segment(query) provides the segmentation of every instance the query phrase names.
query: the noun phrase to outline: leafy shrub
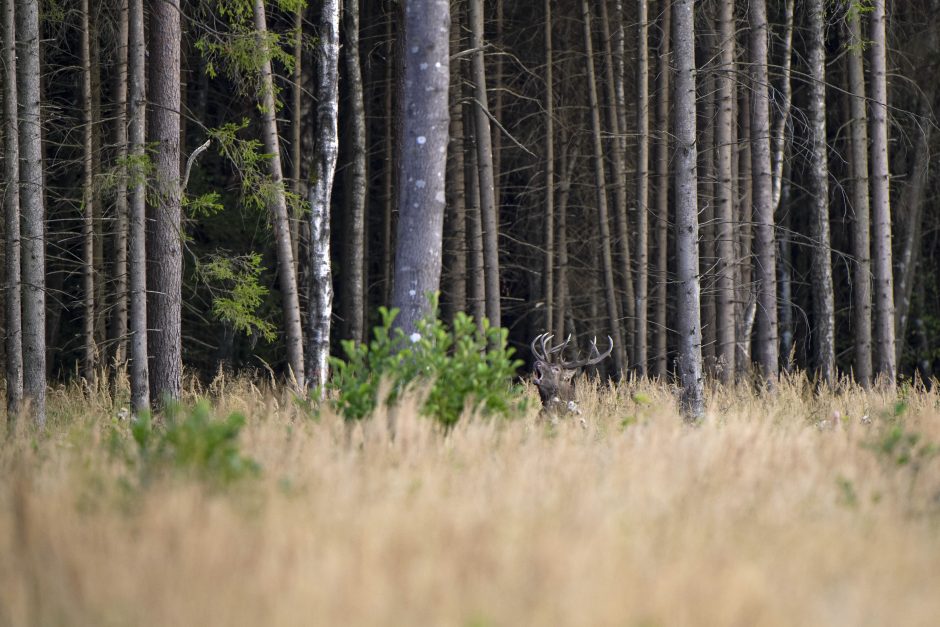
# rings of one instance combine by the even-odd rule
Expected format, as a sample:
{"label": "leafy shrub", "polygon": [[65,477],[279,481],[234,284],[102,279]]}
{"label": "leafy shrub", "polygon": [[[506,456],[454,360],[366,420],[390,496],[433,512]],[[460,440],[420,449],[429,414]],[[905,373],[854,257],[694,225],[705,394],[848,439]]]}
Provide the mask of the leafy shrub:
{"label": "leafy shrub", "polygon": [[[360,419],[370,415],[380,401],[393,406],[407,387],[415,385],[429,385],[430,389],[421,412],[447,426],[455,424],[465,408],[479,409],[488,414],[507,415],[522,405],[521,389],[511,381],[521,362],[512,358],[514,350],[506,346],[508,333],[505,329],[491,327],[485,318],[480,329],[469,315],[458,313],[452,328],[448,328],[433,314],[418,323],[416,331],[408,337],[400,328],[391,328],[398,311],[380,308],[382,323],[374,329],[372,342],[359,344],[346,340],[342,344],[347,359],[330,358],[334,374],[327,388],[334,392],[333,405],[347,419]],[[391,387],[385,399],[379,399],[380,385],[386,380]]]}
{"label": "leafy shrub", "polygon": [[242,454],[237,439],[246,419],[241,414],[233,413],[224,419],[217,419],[212,416],[208,401],[203,400],[187,411],[183,406],[176,404],[169,405],[164,412],[165,423],[162,427],[155,427],[149,414],[144,413],[135,420],[131,428],[131,434],[137,446],[142,481],[146,483],[153,477],[172,472],[195,476],[212,484],[225,485],[242,478],[256,476],[260,473],[260,466],[252,459]]}

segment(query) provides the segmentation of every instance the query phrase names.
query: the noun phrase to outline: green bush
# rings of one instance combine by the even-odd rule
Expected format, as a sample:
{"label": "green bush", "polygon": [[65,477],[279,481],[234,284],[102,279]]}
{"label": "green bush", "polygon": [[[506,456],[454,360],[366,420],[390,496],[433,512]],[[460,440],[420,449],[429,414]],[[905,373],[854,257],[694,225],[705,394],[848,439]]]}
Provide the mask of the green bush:
{"label": "green bush", "polygon": [[[470,316],[459,312],[450,329],[433,314],[418,323],[415,333],[407,337],[400,328],[391,328],[398,311],[380,308],[382,324],[374,329],[372,342],[357,344],[349,340],[341,343],[347,359],[331,358],[333,377],[327,387],[333,392],[333,405],[347,420],[361,419],[371,414],[380,401],[393,406],[405,390],[412,386],[429,385],[429,391],[421,412],[447,426],[455,424],[465,408],[505,416],[521,408],[523,400],[520,387],[511,382],[521,362],[513,359],[514,349],[507,347],[508,332],[501,328],[492,328],[484,318],[480,329]],[[385,399],[378,398],[383,381],[391,387]]]}
{"label": "green bush", "polygon": [[131,434],[137,445],[142,482],[147,483],[154,477],[172,473],[194,476],[215,485],[226,485],[242,478],[256,476],[260,473],[260,466],[252,459],[242,454],[237,441],[246,419],[241,414],[233,413],[224,419],[217,419],[212,416],[208,401],[202,400],[189,410],[178,404],[170,404],[164,412],[165,424],[161,427],[155,427],[149,414],[145,413],[136,418],[131,428]]}

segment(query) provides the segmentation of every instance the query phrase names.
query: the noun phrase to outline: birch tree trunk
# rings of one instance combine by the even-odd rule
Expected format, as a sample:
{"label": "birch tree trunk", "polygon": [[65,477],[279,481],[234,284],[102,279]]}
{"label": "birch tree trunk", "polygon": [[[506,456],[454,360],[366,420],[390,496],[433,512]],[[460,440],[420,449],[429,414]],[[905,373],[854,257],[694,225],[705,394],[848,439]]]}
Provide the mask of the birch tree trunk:
{"label": "birch tree trunk", "polygon": [[825,16],[823,0],[809,0],[810,24],[809,51],[810,97],[809,115],[812,132],[810,173],[812,200],[811,235],[813,240],[811,273],[814,314],[814,346],[819,378],[830,386],[835,380],[833,284],[830,247],[829,204],[825,88],[826,84],[824,36]]}
{"label": "birch tree trunk", "polygon": [[261,105],[263,142],[268,159],[268,168],[272,186],[268,201],[273,217],[280,286],[282,292],[285,335],[290,373],[289,380],[294,380],[299,389],[305,389],[303,341],[296,268],[294,260],[289,215],[286,199],[276,118],[276,107],[270,52],[267,47],[267,23],[264,0],[254,0],[255,29],[258,34],[258,44],[263,60],[261,67]]}
{"label": "birch tree trunk", "polygon": [[863,42],[859,11],[850,7],[847,16],[848,40],[848,66],[851,114],[850,132],[851,140],[851,160],[853,174],[851,196],[854,213],[853,246],[854,263],[853,268],[853,304],[855,361],[854,372],[856,381],[865,388],[870,387],[873,375],[872,352],[872,306],[871,283],[869,179],[867,119],[863,56]]}
{"label": "birch tree trunk", "polygon": [[668,282],[669,164],[669,120],[670,46],[672,2],[664,0],[661,9],[659,63],[659,73],[656,86],[657,98],[657,129],[659,137],[656,148],[656,247],[657,251],[656,268],[657,293],[655,315],[656,342],[654,348],[655,374],[664,380],[668,373],[668,327],[667,322]]}
{"label": "birch tree trunk", "polygon": [[585,46],[589,103],[591,113],[596,199],[598,207],[601,264],[603,269],[606,307],[608,320],[608,332],[614,343],[614,368],[618,376],[622,376],[627,366],[620,325],[620,316],[615,285],[606,190],[600,109],[597,92],[595,72],[594,68],[590,0],[582,0],[582,12]]}
{"label": "birch tree trunk", "polygon": [[94,220],[96,195],[94,189],[93,148],[93,132],[94,118],[92,109],[91,28],[89,9],[89,0],[82,0],[80,9],[82,23],[81,36],[83,137],[82,244],[83,323],[82,328],[83,358],[82,363],[82,375],[90,390],[94,389],[96,369],[97,349],[95,339],[95,225]]}
{"label": "birch tree trunk", "polygon": [[5,255],[4,260],[5,272],[4,277],[6,338],[5,343],[5,367],[7,424],[9,432],[13,432],[16,420],[22,407],[23,389],[23,361],[21,293],[20,214],[19,139],[17,121],[16,12],[14,0],[3,0],[3,44],[2,63],[4,70],[3,125],[4,177],[6,184],[3,200],[4,212]]}
{"label": "birch tree trunk", "polygon": [[498,210],[496,206],[493,153],[488,112],[485,68],[483,50],[484,41],[483,30],[483,13],[482,0],[469,0],[469,9],[471,49],[475,51],[472,57],[472,81],[474,85],[474,122],[477,154],[478,182],[483,239],[484,277],[486,296],[486,315],[492,326],[501,327],[501,315],[498,238]]}
{"label": "birch tree trunk", "polygon": [[757,297],[755,349],[758,365],[767,384],[773,387],[778,376],[779,361],[778,350],[775,237],[774,232],[774,209],[772,201],[772,181],[770,135],[768,49],[769,30],[765,0],[749,0],[751,92],[751,146],[754,210],[754,218],[756,225],[756,281]]}
{"label": "birch tree trunk", "polygon": [[[449,89],[449,42],[450,8],[448,0],[406,0],[404,7],[404,53],[400,100],[399,184],[399,220],[393,298],[391,303],[401,311],[394,324],[414,340],[415,327],[420,319],[432,313],[428,296],[439,290],[442,256],[442,232],[445,203],[445,182],[449,119],[448,97]],[[488,142],[488,136],[476,138]]]}
{"label": "birch tree trunk", "polygon": [[675,47],[677,68],[675,94],[676,102],[675,127],[676,146],[675,173],[676,197],[676,225],[677,300],[678,370],[682,388],[681,407],[686,421],[695,422],[704,417],[704,400],[700,316],[700,288],[698,274],[698,226],[696,132],[694,31],[693,0],[675,0]]}
{"label": "birch tree trunk", "polygon": [[128,78],[129,100],[128,105],[129,167],[128,178],[130,184],[128,225],[129,369],[132,411],[136,414],[150,409],[149,367],[148,356],[146,246],[146,195],[145,138],[146,102],[144,16],[143,0],[129,0],[128,10],[129,38]]}
{"label": "birch tree trunk", "polygon": [[127,360],[128,305],[127,283],[128,195],[128,131],[127,122],[128,72],[128,45],[129,31],[128,0],[119,0],[117,57],[114,93],[114,138],[116,154],[117,186],[115,192],[113,250],[114,260],[111,274],[114,278],[113,305],[110,328],[110,339],[113,344],[112,361],[115,373],[120,372]]}
{"label": "birch tree trunk", "polygon": [[733,383],[736,370],[734,255],[734,180],[733,175],[734,137],[735,51],[734,8],[733,0],[721,0],[719,4],[718,33],[719,65],[717,75],[716,164],[716,196],[715,201],[717,253],[716,278],[716,355],[719,380],[726,385]]}
{"label": "birch tree trunk", "polygon": [[44,428],[46,420],[45,263],[45,207],[43,173],[40,73],[40,38],[38,0],[17,0],[16,15],[17,65],[17,92],[20,112],[18,132],[19,136],[21,229],[20,236],[22,295],[23,396],[30,416],[37,427]]}
{"label": "birch tree trunk", "polygon": [[646,377],[648,369],[648,319],[648,285],[649,281],[648,260],[649,162],[649,80],[648,27],[649,12],[648,0],[637,0],[637,51],[636,66],[637,128],[636,201],[637,220],[636,225],[636,250],[637,266],[636,289],[636,328],[634,342],[635,353],[634,361],[639,377]]}
{"label": "birch tree trunk", "polygon": [[348,209],[349,241],[345,298],[347,327],[347,337],[358,342],[365,341],[364,325],[365,317],[364,287],[365,249],[365,216],[367,197],[366,125],[362,75],[359,50],[359,0],[345,0],[344,6],[346,39],[343,47],[346,57],[346,76],[348,87],[350,138],[350,150],[352,161],[347,172],[349,179]]}
{"label": "birch tree trunk", "polygon": [[324,386],[329,376],[328,360],[330,349],[330,335],[333,294],[330,248],[330,212],[332,192],[338,149],[338,81],[340,0],[326,0],[322,3],[319,33],[320,48],[317,69],[318,98],[317,121],[318,134],[314,164],[314,183],[310,192],[310,258],[307,369],[306,382],[308,386]]}
{"label": "birch tree trunk", "polygon": [[875,374],[890,388],[894,388],[897,368],[896,362],[895,309],[892,270],[892,235],[890,197],[890,179],[888,153],[886,50],[885,0],[874,0],[871,16],[871,172],[871,194],[873,265],[875,316],[873,333]]}

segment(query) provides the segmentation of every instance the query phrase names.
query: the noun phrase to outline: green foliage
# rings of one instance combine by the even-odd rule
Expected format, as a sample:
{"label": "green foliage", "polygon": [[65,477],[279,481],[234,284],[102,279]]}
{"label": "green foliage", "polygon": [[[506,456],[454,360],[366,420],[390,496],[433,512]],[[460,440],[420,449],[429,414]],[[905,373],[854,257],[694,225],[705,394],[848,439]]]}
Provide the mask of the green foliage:
{"label": "green foliage", "polygon": [[191,218],[208,217],[216,215],[222,212],[225,208],[221,200],[221,196],[218,192],[212,191],[190,198],[184,194],[183,204]]}
{"label": "green foliage", "polygon": [[235,330],[250,336],[258,335],[270,343],[276,339],[276,327],[272,322],[261,317],[257,313],[264,303],[268,290],[259,280],[264,268],[261,264],[262,258],[260,254],[252,252],[246,255],[234,256],[210,255],[207,262],[201,263],[197,266],[196,275],[212,292],[212,312],[215,317],[232,325]]}
{"label": "green foliage", "polygon": [[931,442],[924,442],[922,434],[906,430],[901,422],[897,422],[884,430],[878,438],[866,445],[870,449],[887,462],[898,467],[910,466],[918,470],[921,465],[940,454],[940,446]]}
{"label": "green foliage", "polygon": [[133,422],[130,433],[137,447],[137,456],[142,482],[146,483],[156,477],[174,474],[194,477],[214,485],[227,485],[240,479],[257,476],[260,472],[260,466],[251,458],[242,454],[238,444],[238,436],[245,423],[245,417],[235,412],[224,419],[217,419],[212,416],[208,401],[202,400],[189,410],[178,404],[170,404],[164,412],[165,422],[162,428],[155,427],[149,414],[144,413]]}
{"label": "green foliage", "polygon": [[[465,409],[481,410],[485,413],[505,416],[521,408],[523,401],[520,387],[510,382],[521,362],[512,358],[514,350],[506,346],[508,333],[505,329],[491,327],[485,319],[480,330],[471,317],[460,312],[449,330],[434,314],[421,321],[412,336],[406,336],[400,328],[392,328],[397,311],[380,308],[382,323],[374,329],[372,342],[359,344],[349,341],[342,342],[346,360],[330,358],[334,373],[328,388],[334,393],[334,406],[348,419],[360,419],[368,416],[380,401],[393,406],[407,388],[417,385],[428,385],[429,391],[421,412],[445,425],[455,424]],[[384,381],[391,387],[383,400],[378,397]]]}

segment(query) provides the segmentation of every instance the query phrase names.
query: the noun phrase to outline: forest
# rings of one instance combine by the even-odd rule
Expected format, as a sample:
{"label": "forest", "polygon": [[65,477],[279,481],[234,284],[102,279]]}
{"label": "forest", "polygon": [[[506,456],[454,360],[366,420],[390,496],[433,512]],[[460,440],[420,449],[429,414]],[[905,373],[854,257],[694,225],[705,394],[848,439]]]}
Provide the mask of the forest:
{"label": "forest", "polygon": [[[394,292],[402,230],[431,231],[421,245],[438,249],[442,268],[426,291],[440,292],[440,316],[451,321],[458,311],[506,328],[520,356],[535,335],[613,338],[614,352],[601,374],[682,380],[680,363],[689,329],[705,376],[724,382],[767,379],[796,370],[829,384],[846,375],[866,387],[878,378],[931,377],[937,353],[937,281],[930,261],[936,251],[931,162],[937,36],[932,2],[700,2],[453,2],[448,10],[449,37],[436,57],[449,61],[446,164],[444,207],[427,206],[416,223],[405,212],[403,141],[403,8],[397,3],[218,0],[173,2],[11,2],[4,36],[5,352],[25,364],[27,397],[50,382],[141,374],[143,354],[149,362],[150,391],[136,393],[135,406],[179,395],[181,372],[208,379],[220,370],[271,369],[302,384],[325,381],[328,355],[343,357],[340,340],[368,341],[380,307],[402,306]],[[8,384],[19,378],[16,362],[5,360]],[[682,239],[685,226],[696,229],[692,250]]]}

